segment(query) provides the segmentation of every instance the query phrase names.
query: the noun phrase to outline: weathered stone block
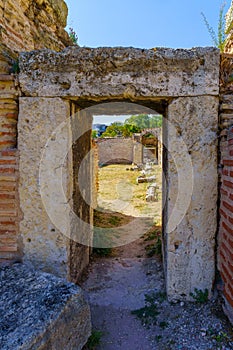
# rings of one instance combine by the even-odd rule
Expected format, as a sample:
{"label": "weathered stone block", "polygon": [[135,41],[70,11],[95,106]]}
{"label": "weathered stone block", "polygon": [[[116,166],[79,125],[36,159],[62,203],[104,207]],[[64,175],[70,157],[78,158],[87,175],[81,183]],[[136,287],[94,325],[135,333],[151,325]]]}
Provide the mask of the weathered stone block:
{"label": "weathered stone block", "polygon": [[45,350],[69,350],[73,349],[77,350],[81,350],[87,341],[91,331],[90,309],[81,289],[77,286],[64,280],[49,274],[36,271],[22,264],[15,264],[14,266],[2,269],[0,272],[0,317],[1,321],[0,338],[1,350],[34,350],[38,349]]}
{"label": "weathered stone block", "polygon": [[171,96],[193,96],[205,94],[216,95],[219,91],[219,51],[214,48],[197,48],[192,50],[159,48],[149,50],[129,48],[99,48],[95,49],[74,47],[65,49],[62,53],[57,53],[47,50],[20,54],[20,83],[23,93],[27,96],[44,96],[51,97],[60,96],[98,99],[110,97],[130,99],[134,101],[151,97]]}
{"label": "weathered stone block", "polygon": [[198,97],[180,98],[172,102],[168,108],[168,125],[165,124],[165,135],[164,144],[168,149],[167,174],[167,203],[165,207],[168,217],[168,222],[165,226],[166,246],[166,275],[168,296],[172,299],[189,298],[189,293],[196,288],[203,290],[207,288],[211,292],[215,274],[215,257],[214,250],[217,218],[216,217],[217,187],[218,182],[217,169],[217,139],[218,97],[200,96]]}
{"label": "weathered stone block", "polygon": [[[18,146],[20,153],[20,160],[19,164],[20,180],[19,189],[21,209],[23,213],[23,219],[20,223],[20,233],[23,239],[24,251],[24,260],[32,262],[36,268],[64,277],[68,276],[68,249],[69,251],[68,239],[59,231],[51,220],[46,211],[41,196],[40,169],[41,161],[47,142],[56,128],[70,116],[70,107],[68,102],[58,98],[54,99],[26,98],[21,98],[18,128]],[[60,202],[57,191],[60,185],[55,178],[55,174],[57,170],[53,168],[53,163],[55,155],[51,155],[50,169],[48,167],[48,184],[52,186],[51,194],[54,203]],[[65,148],[68,142],[67,134],[60,135],[59,145],[60,149]],[[64,181],[64,191],[67,192],[67,183]],[[47,198],[51,203],[51,209],[53,206],[51,198]],[[69,236],[69,228],[67,223],[67,233]],[[66,175],[66,164],[63,164]]]}

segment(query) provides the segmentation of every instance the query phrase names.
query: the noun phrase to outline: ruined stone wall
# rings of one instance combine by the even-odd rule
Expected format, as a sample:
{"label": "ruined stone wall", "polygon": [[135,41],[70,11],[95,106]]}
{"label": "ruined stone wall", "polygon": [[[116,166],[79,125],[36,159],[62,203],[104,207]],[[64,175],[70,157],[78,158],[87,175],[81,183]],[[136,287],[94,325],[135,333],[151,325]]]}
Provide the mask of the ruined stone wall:
{"label": "ruined stone wall", "polygon": [[133,161],[133,151],[134,143],[132,138],[105,138],[101,139],[98,139],[97,143],[98,149],[99,164],[101,165],[108,164],[131,164]]}
{"label": "ruined stone wall", "polygon": [[49,48],[58,51],[71,44],[68,34],[64,30],[66,24],[68,12],[67,6],[63,0],[6,0],[0,0],[0,42],[14,52],[31,51],[36,49]]}
{"label": "ruined stone wall", "polygon": [[[24,110],[21,111],[20,150],[22,171],[27,182],[34,173],[39,157],[39,148],[29,153],[24,141],[27,133],[29,138],[31,129],[40,140],[42,130],[50,129],[50,124],[54,122],[56,101],[76,101],[81,109],[103,102],[130,101],[150,108],[165,116],[163,142],[167,151],[165,174],[167,182],[163,195],[165,213],[163,222],[164,260],[167,293],[170,300],[190,299],[190,292],[199,289],[211,291],[215,275],[215,238],[217,226],[217,143],[219,92],[219,51],[213,48],[200,48],[189,50],[176,50],[159,48],[151,50],[143,50],[131,48],[76,48],[65,49],[61,54],[49,51],[27,53],[20,55],[20,87],[25,96],[22,100]],[[27,257],[35,261],[35,253],[40,260],[43,237],[51,242],[52,253],[59,253],[59,246],[53,235],[48,238],[46,225],[40,222],[37,211],[32,209],[26,200],[21,201],[24,220],[21,224],[21,232],[27,245]],[[30,187],[22,181],[20,186],[21,198],[26,198]],[[66,199],[56,200],[57,192],[54,192],[55,200],[51,198],[50,207],[62,203],[69,203]],[[88,196],[90,186],[89,177],[85,177],[84,197]],[[54,113],[42,117],[49,103],[53,105]],[[29,194],[33,199],[33,193],[38,194],[38,183],[35,182]],[[87,231],[76,230],[72,231],[81,234],[81,239],[89,238]],[[40,110],[43,128],[38,128],[37,110]],[[27,243],[27,237],[34,231],[31,241]],[[43,208],[42,203],[36,200],[37,207]],[[32,110],[31,106],[33,100],[38,101]],[[61,220],[62,215],[58,214],[56,221]],[[79,124],[81,133],[84,122]],[[55,166],[54,173],[60,170]],[[58,117],[62,119],[58,108]],[[53,142],[57,141],[54,134]],[[48,176],[47,181],[53,181]],[[27,120],[31,121],[27,127]],[[84,114],[83,121],[87,120]]]}
{"label": "ruined stone wall", "polygon": [[65,30],[67,14],[67,6],[63,0],[0,0],[0,149],[1,153],[0,164],[0,261],[13,260],[18,260],[22,253],[22,248],[18,234],[18,224],[21,217],[18,196],[18,163],[17,140],[18,104],[18,99],[20,94],[17,84],[17,76],[18,68],[17,57],[19,52],[45,48],[49,48],[57,51],[61,50],[65,47],[72,44]]}
{"label": "ruined stone wall", "polygon": [[[132,163],[139,164],[144,163],[148,159],[157,159],[157,152],[158,154],[158,163],[161,164],[161,149],[162,145],[161,140],[161,129],[146,129],[141,133],[136,134],[131,138],[115,138],[117,137],[98,139],[95,141],[98,149],[99,165],[110,164],[128,164]],[[158,141],[155,145],[155,149],[154,154],[149,148],[143,147],[146,146],[147,140],[142,141],[142,136],[148,133],[153,133]],[[150,140],[147,141],[150,143]]]}

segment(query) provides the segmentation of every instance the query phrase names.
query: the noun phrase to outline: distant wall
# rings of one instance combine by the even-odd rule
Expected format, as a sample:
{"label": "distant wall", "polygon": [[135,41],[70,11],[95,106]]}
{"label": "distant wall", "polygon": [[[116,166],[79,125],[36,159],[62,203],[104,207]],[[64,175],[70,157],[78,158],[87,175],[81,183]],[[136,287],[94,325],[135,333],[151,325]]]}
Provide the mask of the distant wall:
{"label": "distant wall", "polygon": [[123,164],[121,163],[129,164],[133,162],[133,142],[132,138],[104,138],[102,139],[98,139],[97,143],[98,149],[99,164]]}

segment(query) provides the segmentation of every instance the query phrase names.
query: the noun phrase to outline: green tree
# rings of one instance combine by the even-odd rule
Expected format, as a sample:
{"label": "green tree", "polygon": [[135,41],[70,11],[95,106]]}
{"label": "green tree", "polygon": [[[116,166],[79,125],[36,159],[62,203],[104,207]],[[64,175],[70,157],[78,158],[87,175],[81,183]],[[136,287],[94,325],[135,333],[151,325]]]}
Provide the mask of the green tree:
{"label": "green tree", "polygon": [[125,124],[123,125],[122,136],[126,137],[130,137],[135,133],[141,132],[141,130],[138,126],[131,124]]}
{"label": "green tree", "polygon": [[153,115],[142,114],[138,115],[135,115],[125,120],[125,124],[131,124],[136,126],[142,130],[148,128],[152,128],[161,127],[162,125],[162,116],[160,115]]}
{"label": "green tree", "polygon": [[107,137],[111,137],[122,136],[123,130],[123,124],[120,122],[114,122],[109,126],[108,126],[106,130],[101,136],[102,138]]}
{"label": "green tree", "polygon": [[141,130],[139,127],[133,124],[124,124],[124,125],[120,122],[115,122],[108,126],[106,130],[101,136],[102,137],[114,137],[118,136],[127,137],[131,137],[133,134],[134,133],[140,132]]}
{"label": "green tree", "polygon": [[93,139],[98,138],[97,131],[98,130],[92,130],[92,137]]}

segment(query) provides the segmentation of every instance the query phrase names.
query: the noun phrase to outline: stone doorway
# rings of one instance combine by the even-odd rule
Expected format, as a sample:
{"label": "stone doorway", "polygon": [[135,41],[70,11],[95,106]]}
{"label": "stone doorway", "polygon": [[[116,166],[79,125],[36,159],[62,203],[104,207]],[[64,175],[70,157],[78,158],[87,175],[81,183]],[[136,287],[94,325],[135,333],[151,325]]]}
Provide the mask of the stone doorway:
{"label": "stone doorway", "polygon": [[[86,108],[106,102],[130,102],[152,109],[164,115],[163,143],[165,150],[163,154],[163,165],[167,186],[164,192],[163,233],[163,251],[167,293],[170,300],[187,299],[194,288],[211,290],[215,273],[215,261],[214,252],[215,246],[217,198],[217,150],[219,63],[219,51],[213,48],[186,50],[156,49],[147,50],[128,48],[67,48],[61,54],[46,50],[22,54],[20,58],[20,74],[19,81],[22,93],[20,100],[19,133],[20,167],[20,203],[24,218],[21,222],[20,229],[24,244],[25,259],[33,262],[36,266],[59,275],[67,276],[75,282],[87,262],[92,238],[91,226],[92,222],[92,196],[93,172],[91,159],[80,169],[75,165],[88,155],[91,146],[90,135],[92,116]],[[85,179],[84,192],[80,193],[80,182],[78,178],[81,170]],[[81,220],[78,225],[74,222],[70,207],[74,210]],[[63,191],[62,201],[59,192],[61,178]],[[66,127],[60,127],[59,138],[54,131],[65,123]],[[50,146],[52,153],[46,153]],[[67,146],[72,139],[72,147]],[[55,212],[55,220],[50,216]],[[44,165],[41,171],[41,158]],[[72,243],[78,234],[79,239]],[[63,152],[68,147],[68,154]]]}

